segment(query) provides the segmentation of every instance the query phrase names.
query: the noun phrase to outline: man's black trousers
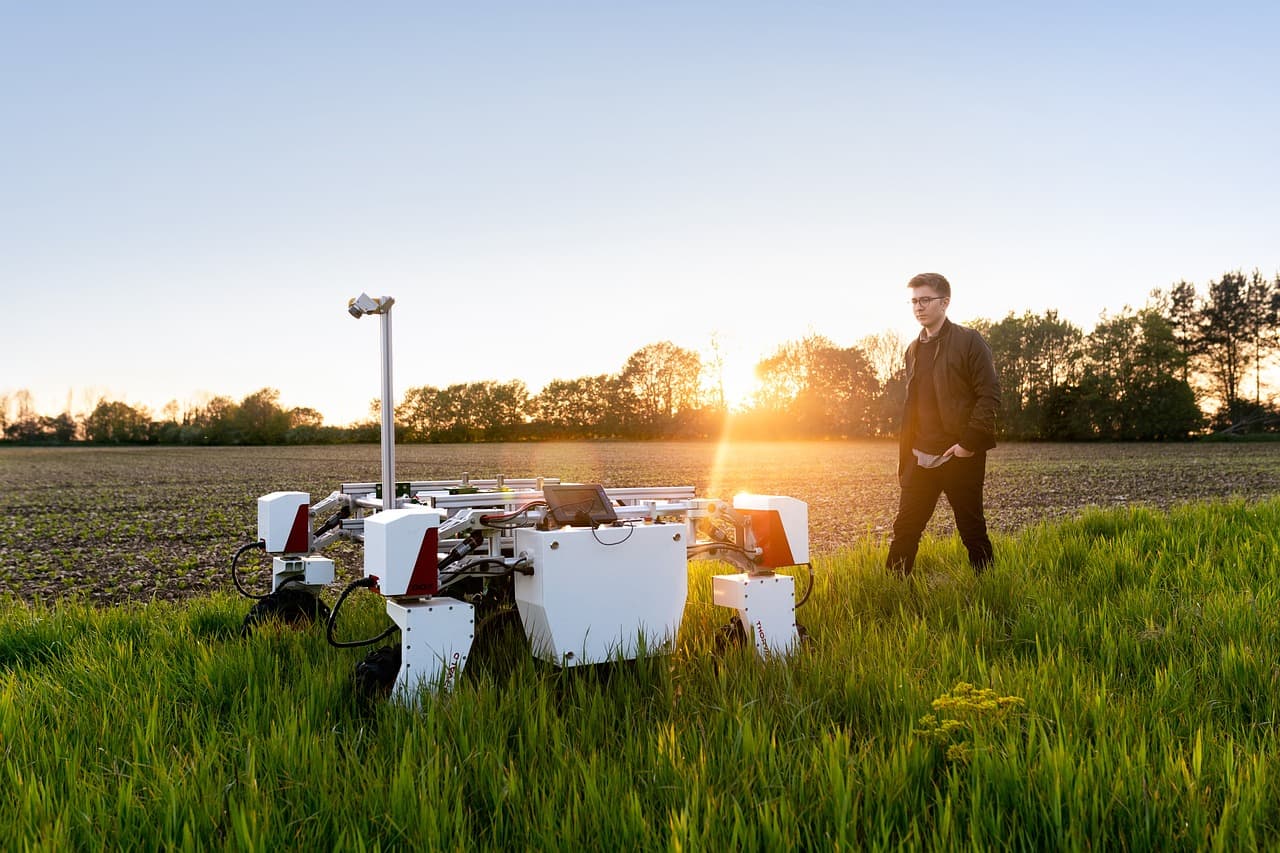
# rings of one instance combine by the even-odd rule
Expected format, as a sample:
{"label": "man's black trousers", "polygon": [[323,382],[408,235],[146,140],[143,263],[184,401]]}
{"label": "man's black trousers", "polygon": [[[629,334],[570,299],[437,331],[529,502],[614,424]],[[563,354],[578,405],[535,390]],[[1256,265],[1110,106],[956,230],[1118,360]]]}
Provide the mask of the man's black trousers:
{"label": "man's black trousers", "polygon": [[908,575],[912,570],[922,534],[935,509],[939,496],[945,493],[953,510],[957,529],[968,552],[969,562],[977,572],[985,568],[992,562],[993,549],[987,530],[983,507],[983,489],[986,453],[977,453],[970,457],[954,457],[939,467],[928,469],[912,464],[903,481],[898,513],[893,526],[893,538],[887,560],[887,568]]}

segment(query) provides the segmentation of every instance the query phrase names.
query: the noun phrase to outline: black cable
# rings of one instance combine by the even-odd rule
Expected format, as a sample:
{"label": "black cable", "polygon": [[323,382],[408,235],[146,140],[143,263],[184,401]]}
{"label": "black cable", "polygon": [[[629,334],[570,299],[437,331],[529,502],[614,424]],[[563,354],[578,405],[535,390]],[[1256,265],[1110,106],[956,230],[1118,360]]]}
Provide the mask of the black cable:
{"label": "black cable", "polygon": [[316,529],[313,535],[317,537],[339,526],[343,520],[351,516],[351,510],[349,506],[343,506],[330,517],[323,525]]}
{"label": "black cable", "polygon": [[723,550],[728,551],[734,551],[749,556],[754,555],[745,548],[730,543],[708,542],[697,543],[688,547],[688,553],[693,554]]}
{"label": "black cable", "polygon": [[811,561],[803,564],[808,569],[809,583],[802,598],[794,605],[794,609],[798,609],[804,605],[809,598],[814,586],[814,575]]}
{"label": "black cable", "polygon": [[[500,577],[509,576],[518,571],[524,574],[532,574],[521,567],[528,562],[526,558],[521,557],[512,566],[507,566],[504,560],[493,558],[478,560],[450,574],[449,578],[440,584],[439,591],[443,591],[457,582],[470,577]],[[487,574],[476,569],[485,566],[499,566],[505,570],[499,574]]]}
{"label": "black cable", "polygon": [[355,641],[339,641],[334,638],[334,632],[340,610],[346,598],[354,589],[362,587],[371,588],[376,582],[374,578],[366,577],[352,582],[343,590],[332,609],[327,623],[326,638],[329,644],[337,648],[352,648],[366,646],[379,642],[399,630],[399,626],[392,624],[380,634],[370,639]]}
{"label": "black cable", "polygon": [[256,600],[264,600],[270,593],[259,595],[249,592],[241,583],[238,574],[238,561],[245,552],[251,549],[258,548],[265,549],[266,545],[265,540],[259,540],[246,544],[236,551],[232,561],[231,574],[233,582],[237,590],[245,597]]}
{"label": "black cable", "polygon": [[[722,550],[735,551],[750,556],[750,552],[743,548],[725,543],[699,543],[688,548],[688,554],[695,554]],[[804,594],[798,602],[794,605],[794,609],[799,609],[807,602],[813,590],[815,580],[811,561],[801,564],[807,569],[809,582]]]}
{"label": "black cable", "polygon": [[493,523],[497,521],[510,521],[526,514],[533,508],[546,505],[546,500],[535,500],[508,513],[482,515],[479,523],[492,528],[502,530],[509,530],[524,526],[520,524],[507,524]]}
{"label": "black cable", "polygon": [[546,523],[545,519],[540,522],[532,522],[527,520],[511,523],[482,522],[486,527],[506,532],[532,527],[536,524],[541,524]]}
{"label": "black cable", "polygon": [[469,530],[466,535],[437,565],[437,570],[442,570],[470,554],[483,543],[483,534],[478,530]]}
{"label": "black cable", "polygon": [[626,542],[634,534],[635,523],[624,523],[621,525],[628,528],[627,536],[616,542],[606,542],[600,539],[596,532],[599,528],[599,525],[592,525],[591,530],[593,538],[602,546],[611,547],[620,545]]}
{"label": "black cable", "polygon": [[450,575],[457,574],[478,574],[471,569],[483,566],[498,566],[508,570],[508,568],[504,560],[496,557],[490,557],[472,561],[465,566],[456,570]]}

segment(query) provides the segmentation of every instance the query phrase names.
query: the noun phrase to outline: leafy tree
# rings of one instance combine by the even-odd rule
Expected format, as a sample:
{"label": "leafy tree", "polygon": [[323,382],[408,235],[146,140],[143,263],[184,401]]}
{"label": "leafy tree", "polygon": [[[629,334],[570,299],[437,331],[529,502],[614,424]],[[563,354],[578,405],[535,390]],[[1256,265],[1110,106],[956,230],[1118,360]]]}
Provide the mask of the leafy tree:
{"label": "leafy tree", "polygon": [[517,437],[520,428],[524,425],[530,397],[524,381],[514,380],[503,383],[487,380],[468,385],[468,399],[473,415],[472,422],[486,440],[503,440]]}
{"label": "leafy tree", "polygon": [[862,351],[858,347],[840,348],[832,346],[811,352],[806,386],[797,401],[802,428],[807,425],[815,435],[862,436],[873,434],[875,427],[872,407],[879,391],[873,368]]}
{"label": "leafy tree", "polygon": [[59,444],[66,444],[74,441],[80,430],[80,426],[69,412],[65,412],[56,416],[41,418],[52,436],[54,441]]}
{"label": "leafy tree", "polygon": [[1249,349],[1252,338],[1252,313],[1247,291],[1248,283],[1243,274],[1238,271],[1224,274],[1219,280],[1210,282],[1199,312],[1199,341],[1207,372],[1212,378],[1223,409],[1230,416],[1237,408],[1241,380],[1249,358]]}
{"label": "leafy tree", "polygon": [[1265,279],[1256,267],[1249,277],[1245,290],[1245,300],[1249,317],[1247,331],[1252,352],[1255,384],[1255,406],[1262,406],[1261,390],[1263,365],[1270,360],[1277,346],[1277,332],[1280,327],[1280,274],[1273,280]]}
{"label": "leafy tree", "polygon": [[1058,389],[1074,382],[1078,377],[1079,354],[1083,335],[1080,329],[1069,322],[1059,319],[1057,312],[1051,310],[1040,316],[1027,312],[1020,317],[1011,313],[995,324],[975,323],[991,348],[995,365],[1001,381],[1001,409],[1000,426],[1003,433],[1014,438],[1044,437],[1046,420],[1052,418],[1050,400],[1061,401]]}
{"label": "leafy tree", "polygon": [[1096,377],[1086,373],[1077,385],[1061,385],[1045,398],[1041,431],[1044,438],[1052,440],[1090,440],[1098,438],[1100,431],[1095,421],[1092,401],[1105,398],[1098,390],[1099,383]]}
{"label": "leafy tree", "polygon": [[396,423],[403,428],[405,438],[410,441],[457,441],[466,439],[468,426],[462,399],[465,387],[460,383],[443,389],[432,386],[423,386],[408,389],[402,403],[395,408]]}
{"label": "leafy tree", "polygon": [[893,330],[886,330],[881,332],[865,336],[856,343],[856,347],[863,353],[877,381],[882,385],[903,370],[904,354],[910,341],[901,334]]}
{"label": "leafy tree", "polygon": [[[1093,436],[1108,439],[1131,440],[1154,440],[1185,437],[1200,426],[1202,417],[1193,391],[1185,380],[1181,379],[1185,358],[1169,321],[1156,310],[1146,309],[1139,312],[1128,311],[1115,317],[1103,317],[1085,341],[1086,364],[1084,376],[1073,401],[1089,415]],[[1083,438],[1088,436],[1076,434],[1063,437]]]}
{"label": "leafy tree", "polygon": [[455,384],[442,389],[426,386],[409,389],[396,411],[397,424],[403,428],[405,439],[413,441],[453,441],[500,440],[518,437],[526,419],[530,399],[526,386],[519,380],[503,383],[487,381]]}
{"label": "leafy tree", "polygon": [[33,412],[26,416],[7,423],[2,434],[6,440],[24,444],[64,444],[73,441],[78,431],[78,425],[68,412],[55,416],[42,416]]}
{"label": "leafy tree", "polygon": [[1185,358],[1169,323],[1155,310],[1142,310],[1137,315],[1137,333],[1132,339],[1132,355],[1133,369],[1125,397],[1129,412],[1129,426],[1125,437],[1140,440],[1180,439],[1201,428],[1203,418],[1193,390],[1185,379]]}
{"label": "leafy tree", "polygon": [[619,378],[607,374],[568,380],[558,379],[550,382],[531,400],[531,408],[535,420],[550,437],[565,438],[595,438],[618,434],[624,421],[616,405],[610,402],[620,398]]}
{"label": "leafy tree", "polygon": [[1211,426],[1218,435],[1240,435],[1280,431],[1280,409],[1270,405],[1257,403],[1247,400],[1239,400],[1235,411],[1228,416],[1227,412],[1221,411],[1211,420]]}
{"label": "leafy tree", "polygon": [[441,390],[433,386],[420,386],[407,389],[401,403],[395,410],[395,420],[405,431],[406,441],[428,441],[440,425],[437,413],[438,398]]}
{"label": "leafy tree", "polygon": [[907,385],[904,365],[897,370],[881,387],[874,403],[875,433],[884,436],[900,434],[902,417],[907,395]]}
{"label": "leafy tree", "polygon": [[1194,360],[1202,351],[1198,297],[1194,285],[1182,279],[1172,286],[1167,294],[1157,290],[1153,294],[1153,308],[1161,313],[1169,322],[1174,339],[1179,346],[1183,357],[1182,379],[1189,382],[1191,366]]}
{"label": "leafy tree", "polygon": [[[1194,375],[1193,367],[1206,379],[1219,406],[1218,423],[1229,424],[1239,417],[1256,420],[1252,413],[1262,405],[1262,375],[1280,343],[1280,276],[1268,281],[1256,268],[1248,277],[1238,270],[1209,283],[1203,296],[1188,282],[1180,281],[1165,292],[1157,291],[1153,294],[1155,307],[1167,318],[1185,357],[1184,379]],[[1254,377],[1254,406],[1242,407],[1241,388],[1250,369]]]}
{"label": "leafy tree", "polygon": [[4,433],[6,440],[23,444],[47,443],[52,440],[47,426],[39,416],[16,419],[7,424]]}
{"label": "leafy tree", "polygon": [[223,396],[214,396],[202,407],[197,407],[193,413],[189,429],[184,430],[184,443],[203,444],[222,445],[243,443],[234,422],[239,407],[230,398]]}
{"label": "leafy tree", "polygon": [[755,419],[771,434],[797,433],[809,436],[847,436],[872,434],[877,420],[874,407],[880,388],[874,369],[859,347],[841,348],[824,336],[812,334],[802,339],[786,342],[757,364],[756,371],[760,384],[756,397]]}
{"label": "leafy tree", "polygon": [[232,418],[233,428],[239,439],[238,443],[258,445],[283,443],[284,437],[291,426],[291,414],[279,405],[279,391],[272,388],[264,388],[245,397],[237,407]]}
{"label": "leafy tree", "polygon": [[640,426],[647,434],[655,436],[667,434],[673,429],[678,413],[697,408],[699,403],[702,368],[701,360],[697,353],[665,341],[644,346],[629,357],[620,375],[620,387],[633,398]]}
{"label": "leafy tree", "polygon": [[309,407],[296,407],[288,411],[290,426],[284,437],[285,444],[307,444],[330,443],[336,440],[341,433],[333,428],[326,428],[323,424],[323,416],[319,411]]}
{"label": "leafy tree", "polygon": [[124,402],[100,400],[93,411],[85,418],[84,427],[85,438],[90,442],[104,444],[135,444],[146,443],[151,437],[151,418],[145,409],[133,407]]}
{"label": "leafy tree", "polygon": [[781,415],[789,413],[808,383],[808,367],[811,350],[823,347],[834,347],[834,343],[822,336],[811,335],[804,339],[785,342],[777,347],[772,354],[758,362],[755,369],[758,386],[755,396],[756,409],[766,413]]}
{"label": "leafy tree", "polygon": [[467,400],[467,387],[465,383],[455,383],[440,390],[435,399],[437,425],[432,434],[433,440],[456,442],[473,440],[479,437],[472,429],[472,419]]}
{"label": "leafy tree", "polygon": [[316,428],[323,426],[323,416],[318,410],[308,407],[296,407],[288,411],[290,427],[294,429],[303,427]]}

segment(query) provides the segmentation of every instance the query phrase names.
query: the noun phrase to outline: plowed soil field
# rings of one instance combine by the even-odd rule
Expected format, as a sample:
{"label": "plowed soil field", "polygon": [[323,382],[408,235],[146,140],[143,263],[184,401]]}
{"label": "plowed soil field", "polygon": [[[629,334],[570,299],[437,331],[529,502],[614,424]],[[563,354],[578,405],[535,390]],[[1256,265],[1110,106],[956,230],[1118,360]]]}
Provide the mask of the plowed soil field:
{"label": "plowed soil field", "polygon": [[[380,480],[378,446],[332,447],[182,448],[0,448],[0,593],[35,601],[77,596],[101,603],[181,598],[230,587],[229,560],[237,546],[256,538],[256,497],[277,490],[309,491],[314,502],[344,483]],[[396,477],[401,480],[457,477],[544,476],[610,485],[692,485],[708,496],[727,497],[739,491],[792,495],[809,503],[812,551],[830,553],[865,538],[885,538],[897,505],[896,446],[890,442],[750,443],[723,447],[713,443],[626,443],[602,442],[398,446]],[[1015,444],[997,448],[988,459],[987,500],[989,522],[994,534],[1074,515],[1086,507],[1140,504],[1163,508],[1181,502],[1235,497],[1254,499],[1280,493],[1280,443],[1191,443],[1163,445]],[[345,578],[358,576],[361,562],[354,546],[340,544],[330,551]],[[945,536],[953,527],[945,505],[935,515],[931,531]]]}

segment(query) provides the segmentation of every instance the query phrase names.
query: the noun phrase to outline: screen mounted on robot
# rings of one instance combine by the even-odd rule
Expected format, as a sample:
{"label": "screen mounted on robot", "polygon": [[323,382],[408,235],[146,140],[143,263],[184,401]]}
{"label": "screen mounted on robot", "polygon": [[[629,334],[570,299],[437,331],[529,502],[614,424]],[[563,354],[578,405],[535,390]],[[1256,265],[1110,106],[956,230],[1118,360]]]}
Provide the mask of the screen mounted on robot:
{"label": "screen mounted on robot", "polygon": [[616,522],[617,516],[610,501],[601,484],[571,484],[549,485],[543,487],[543,495],[548,507],[548,513],[552,521],[559,526],[586,526],[595,527]]}

